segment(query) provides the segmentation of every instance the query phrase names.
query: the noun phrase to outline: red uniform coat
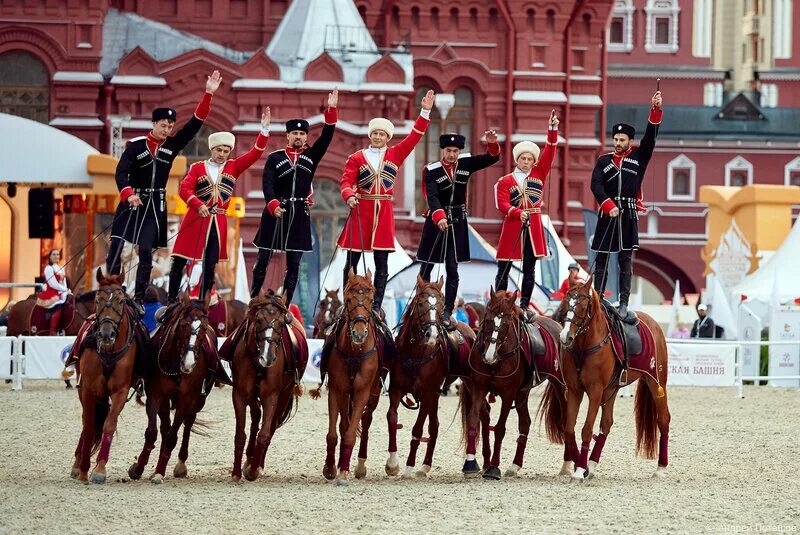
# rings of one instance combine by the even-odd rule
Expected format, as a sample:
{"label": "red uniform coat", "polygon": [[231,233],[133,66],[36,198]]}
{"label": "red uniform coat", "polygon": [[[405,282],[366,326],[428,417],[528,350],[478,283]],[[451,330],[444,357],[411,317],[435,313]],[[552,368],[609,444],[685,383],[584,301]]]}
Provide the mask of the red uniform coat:
{"label": "red uniform coat", "polygon": [[[268,137],[259,133],[253,148],[242,156],[226,161],[215,184],[209,175],[204,161],[193,164],[180,184],[179,194],[189,208],[180,226],[179,232],[173,248],[173,255],[193,260],[201,260],[213,223],[216,227],[220,250],[220,261],[227,261],[227,219],[225,213],[230,203],[230,199],[233,194],[237,178],[260,158],[266,148]],[[209,217],[201,218],[197,210],[205,204],[213,214]]]}
{"label": "red uniform coat", "polygon": [[[344,201],[355,195],[359,200],[359,205],[352,210],[338,241],[338,246],[343,249],[358,251],[386,250],[394,251],[395,231],[393,212],[393,189],[400,167],[422,137],[430,121],[420,116],[416,121],[410,134],[399,143],[386,149],[382,162],[377,170],[373,168],[362,150],[349,156],[344,169],[339,188]],[[358,220],[358,226],[352,223]]]}
{"label": "red uniform coat", "polygon": [[555,155],[558,138],[558,130],[548,130],[547,141],[538,160],[525,180],[525,192],[521,191],[513,173],[501,177],[495,185],[495,199],[497,208],[503,213],[504,219],[496,255],[497,261],[522,260],[522,245],[524,237],[520,237],[522,226],[520,216],[524,210],[529,213],[529,225],[528,230],[535,257],[543,257],[548,255],[547,244],[541,216],[542,194]]}

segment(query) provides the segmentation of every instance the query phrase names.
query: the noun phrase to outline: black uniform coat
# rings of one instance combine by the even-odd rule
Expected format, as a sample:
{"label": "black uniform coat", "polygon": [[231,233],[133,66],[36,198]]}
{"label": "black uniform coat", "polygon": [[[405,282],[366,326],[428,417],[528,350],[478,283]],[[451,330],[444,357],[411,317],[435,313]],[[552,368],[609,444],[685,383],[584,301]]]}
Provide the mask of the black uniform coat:
{"label": "black uniform coat", "polygon": [[[623,156],[619,167],[614,160],[614,153],[605,154],[599,158],[594,168],[591,179],[591,190],[600,206],[598,221],[590,249],[599,252],[618,252],[622,250],[638,249],[638,213],[636,209],[637,195],[640,190],[647,166],[654,150],[657,131],[657,126],[660,122],[661,111],[652,110],[645,133],[638,147],[633,147]],[[607,213],[616,206],[621,213],[613,219]]]}
{"label": "black uniform coat", "polygon": [[[263,211],[259,229],[252,243],[260,249],[307,252],[312,250],[311,231],[309,207],[310,197],[313,191],[312,182],[316,169],[332,140],[335,129],[335,119],[329,123],[327,119],[320,136],[315,143],[301,152],[294,165],[284,149],[273,152],[267,158],[262,177],[262,188],[267,205]],[[278,205],[286,210],[281,218],[275,218],[272,214]]]}
{"label": "black uniform coat", "polygon": [[[445,259],[445,248],[455,248],[456,262],[470,262],[469,237],[466,203],[469,178],[473,173],[490,166],[499,161],[499,151],[495,156],[488,152],[478,156],[473,156],[469,153],[460,154],[455,165],[454,180],[446,171],[441,161],[431,163],[424,168],[423,176],[426,197],[429,209],[426,215],[420,244],[416,260],[426,263],[443,263]],[[437,222],[447,217],[450,226],[446,232],[441,232],[437,226]]]}
{"label": "black uniform coat", "polygon": [[178,155],[200,130],[204,121],[194,115],[174,136],[168,137],[157,149],[155,156],[148,149],[146,136],[135,138],[130,141],[120,158],[116,170],[116,182],[120,192],[127,187],[132,187],[135,193],[140,197],[143,204],[133,211],[126,199],[120,202],[116,210],[111,236],[130,242],[156,248],[167,246],[167,228],[166,187],[172,165]]}

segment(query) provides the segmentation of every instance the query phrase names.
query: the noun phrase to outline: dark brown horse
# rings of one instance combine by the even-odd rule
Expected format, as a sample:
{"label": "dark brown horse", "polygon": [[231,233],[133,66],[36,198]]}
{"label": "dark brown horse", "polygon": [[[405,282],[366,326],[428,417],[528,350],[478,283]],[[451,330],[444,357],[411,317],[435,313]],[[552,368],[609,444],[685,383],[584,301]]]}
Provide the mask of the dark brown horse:
{"label": "dark brown horse", "polygon": [[[143,449],[128,471],[130,479],[139,479],[147,465],[157,437],[157,420],[161,421],[161,448],[155,470],[149,479],[154,483],[161,483],[165,475],[167,464],[178,439],[178,434],[183,425],[183,433],[178,462],[174,468],[173,475],[177,478],[186,477],[188,472],[185,464],[188,457],[189,438],[194,426],[203,427],[202,423],[197,421],[197,415],[204,405],[213,384],[209,380],[209,371],[217,356],[209,354],[216,351],[216,338],[208,322],[209,296],[205,301],[184,299],[172,313],[153,338],[150,349],[151,356],[145,380],[146,408],[148,422]],[[174,418],[170,417],[174,408]]]}
{"label": "dark brown horse", "polygon": [[[564,316],[564,326],[561,332],[561,341],[563,345],[563,373],[568,387],[565,443],[567,450],[562,474],[570,472],[570,463],[575,462],[574,479],[581,480],[592,475],[595,471],[608,435],[613,424],[613,411],[618,389],[621,367],[614,353],[608,321],[597,292],[593,288],[593,276],[583,284],[572,287],[564,297],[559,310]],[[638,319],[652,332],[654,347],[650,368],[652,373],[629,368],[625,374],[628,385],[640,378],[635,398],[636,452],[649,459],[654,459],[658,451],[658,464],[655,474],[660,477],[665,476],[668,462],[668,441],[670,417],[665,388],[668,370],[668,354],[664,335],[658,323],[645,313],[637,312]],[[588,394],[589,404],[585,422],[582,431],[582,443],[579,453],[574,431],[580,406],[584,393]],[[596,415],[601,408],[600,434],[595,437],[595,443],[589,458],[589,450]],[[657,430],[661,436],[657,441]]]}
{"label": "dark brown horse", "polygon": [[337,312],[342,304],[338,296],[339,288],[332,290],[326,290],[326,296],[320,300],[319,309],[314,319],[314,323],[313,338],[323,338],[325,331],[334,321]]}
{"label": "dark brown horse", "polygon": [[[228,355],[232,362],[233,380],[233,403],[236,420],[236,427],[232,481],[239,482],[242,476],[251,481],[257,479],[265,464],[266,454],[276,430],[290,418],[293,408],[302,393],[302,380],[308,353],[307,344],[302,326],[289,312],[283,301],[283,296],[269,290],[250,301],[244,325],[231,336],[230,348],[223,347],[223,356]],[[242,457],[245,452],[247,412],[249,406],[251,417],[249,439],[247,444],[245,465],[242,470]]]}
{"label": "dark brown horse", "polygon": [[[328,375],[328,389],[329,430],[326,437],[327,451],[323,474],[326,479],[336,479],[337,485],[347,485],[350,469],[350,462],[357,434],[361,431],[356,478],[366,477],[366,462],[369,431],[374,410],[379,400],[380,390],[379,376],[380,362],[379,336],[374,315],[371,308],[375,291],[370,270],[365,276],[356,275],[351,268],[344,294],[344,311],[336,329],[330,334],[326,342],[321,369],[323,376]],[[335,452],[338,440],[337,423],[342,434],[339,453],[338,474],[335,462]]]}
{"label": "dark brown horse", "polygon": [[[490,300],[486,307],[476,341],[469,356],[469,370],[461,391],[461,407],[463,430],[467,445],[467,456],[462,470],[466,477],[478,475],[481,469],[475,457],[479,424],[487,393],[501,398],[501,408],[494,431],[493,455],[489,459],[486,429],[481,429],[484,441],[484,479],[501,479],[500,464],[500,452],[506,429],[506,421],[512,407],[516,407],[519,423],[519,432],[515,456],[505,475],[515,477],[522,466],[531,420],[528,407],[529,394],[532,387],[547,378],[548,384],[540,406],[551,442],[563,443],[564,386],[557,371],[558,353],[557,343],[560,326],[548,318],[537,316],[534,324],[530,325],[522,321],[522,311],[515,303],[517,292],[496,291],[492,290]],[[536,328],[542,337],[550,336],[550,348],[545,342],[543,354],[537,354],[531,339]]]}
{"label": "dark brown horse", "polygon": [[[136,335],[135,312],[127,305],[127,297],[122,286],[124,275],[104,277],[99,267],[96,276],[100,286],[95,297],[96,323],[92,334],[95,343],[88,342],[79,353],[78,367],[82,376],[79,397],[82,407],[82,431],[75,453],[75,459],[70,477],[94,483],[104,483],[106,479],[106,465],[119,416],[126,403],[128,392],[133,380],[137,351],[145,351]],[[97,462],[90,478],[88,473],[92,456],[99,446]]]}
{"label": "dark brown horse", "polygon": [[[443,385],[449,386],[458,376],[458,359],[451,359],[452,354],[458,355],[459,347],[451,342],[446,328],[441,321],[444,298],[442,293],[443,279],[436,283],[427,282],[418,276],[415,294],[403,318],[403,324],[396,341],[398,356],[390,366],[389,408],[387,414],[389,437],[389,456],[385,468],[387,475],[395,476],[399,473],[400,467],[397,457],[397,440],[398,408],[402,397],[411,392],[419,401],[418,414],[412,432],[412,438],[403,478],[413,477],[417,451],[422,437],[424,423],[428,420],[428,441],[422,468],[416,472],[416,477],[426,477],[431,469],[439,428],[438,410],[439,398]],[[456,326],[463,341],[471,348],[476,336],[468,325],[459,322]]]}
{"label": "dark brown horse", "polygon": [[[7,336],[30,335],[51,335],[49,328],[39,329],[34,333],[31,328],[31,317],[36,305],[36,295],[32,295],[24,300],[17,303],[9,310]],[[94,313],[94,305],[95,291],[74,295],[74,307],[67,307],[66,311],[72,317],[62,318],[62,325],[66,325],[64,335],[69,336],[75,336],[88,317]]]}

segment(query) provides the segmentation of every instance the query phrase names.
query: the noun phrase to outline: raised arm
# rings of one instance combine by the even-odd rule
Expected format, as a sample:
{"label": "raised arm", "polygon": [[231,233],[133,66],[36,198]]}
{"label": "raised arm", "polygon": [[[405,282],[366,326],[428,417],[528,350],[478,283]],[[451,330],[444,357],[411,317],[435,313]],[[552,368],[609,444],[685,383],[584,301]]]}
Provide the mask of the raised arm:
{"label": "raised arm", "polygon": [[662,101],[660,90],[653,97],[651,101],[652,106],[649,114],[647,127],[639,145],[637,152],[640,166],[646,167],[650,160],[654,151],[658,128],[662,120],[663,112],[661,107]]}
{"label": "raised arm", "polygon": [[328,105],[324,113],[324,125],[320,136],[306,152],[316,163],[325,154],[333,138],[336,124],[338,120],[338,112],[337,108],[338,100],[338,88],[328,95]]}
{"label": "raised arm", "polygon": [[218,88],[222,80],[220,73],[216,70],[208,78],[204,94],[197,106],[192,117],[174,135],[169,141],[172,149],[178,152],[182,151],[185,147],[195,136],[199,131],[210,112],[211,103],[212,97]]}
{"label": "raised arm", "polygon": [[550,118],[545,146],[535,166],[535,171],[538,177],[544,183],[549,175],[552,163],[555,157],[558,140],[558,128],[559,122],[554,109]]}
{"label": "raised arm", "polygon": [[429,119],[431,110],[435,101],[435,93],[430,89],[422,99],[420,115],[416,120],[412,129],[408,136],[390,149],[397,153],[401,162],[406,159],[423,136],[430,123]]}
{"label": "raised arm", "polygon": [[487,143],[487,152],[483,154],[472,157],[473,166],[472,171],[478,171],[488,167],[498,162],[500,158],[500,146],[497,140],[497,136],[496,131],[490,130],[485,132],[485,135]]}
{"label": "raised arm", "polygon": [[268,106],[262,114],[261,123],[261,130],[257,137],[253,148],[243,155],[233,160],[234,173],[238,176],[245,171],[257,161],[263,154],[266,148],[269,136],[269,126],[271,118],[270,108]]}

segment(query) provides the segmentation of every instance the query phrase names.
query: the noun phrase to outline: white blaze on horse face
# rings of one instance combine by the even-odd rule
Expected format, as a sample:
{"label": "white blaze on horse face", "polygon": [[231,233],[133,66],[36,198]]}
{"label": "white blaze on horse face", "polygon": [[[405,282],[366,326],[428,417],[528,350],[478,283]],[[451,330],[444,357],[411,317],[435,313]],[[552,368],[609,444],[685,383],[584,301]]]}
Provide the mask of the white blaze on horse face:
{"label": "white blaze on horse face", "polygon": [[273,327],[271,326],[266,329],[265,336],[264,346],[260,357],[259,362],[263,367],[267,367],[269,363],[268,359],[268,355],[270,346],[269,342],[272,336],[273,332]]}
{"label": "white blaze on horse face", "polygon": [[195,352],[194,348],[197,340],[197,336],[201,323],[200,319],[194,319],[191,324],[192,329],[189,342],[189,348],[186,353],[183,360],[183,370],[187,373],[191,373],[196,364]]}
{"label": "white blaze on horse face", "polygon": [[573,317],[574,319],[574,306],[576,302],[576,298],[572,296],[568,302],[569,306],[569,309],[565,316],[565,320],[564,325],[560,333],[560,339],[562,343],[567,343],[567,340]]}
{"label": "white blaze on horse face", "polygon": [[496,346],[497,334],[499,330],[500,324],[500,318],[496,316],[493,319],[494,328],[493,331],[493,340],[495,341],[490,342],[485,355],[485,361],[489,364],[493,364],[496,360]]}
{"label": "white blaze on horse face", "polygon": [[430,346],[434,345],[439,336],[438,329],[436,325],[436,311],[435,307],[437,300],[434,296],[429,296],[428,301],[430,306],[429,313],[429,319],[432,324],[429,330],[429,335],[425,343]]}

